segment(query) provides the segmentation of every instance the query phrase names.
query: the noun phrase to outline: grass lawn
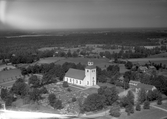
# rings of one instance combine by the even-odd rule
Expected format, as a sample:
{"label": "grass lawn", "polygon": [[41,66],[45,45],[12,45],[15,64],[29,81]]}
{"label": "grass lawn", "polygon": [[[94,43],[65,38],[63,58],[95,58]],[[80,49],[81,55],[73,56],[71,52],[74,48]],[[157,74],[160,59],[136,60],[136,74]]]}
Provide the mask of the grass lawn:
{"label": "grass lawn", "polygon": [[162,103],[162,105],[157,105],[155,106],[160,107],[167,110],[167,101],[166,103]]}
{"label": "grass lawn", "polygon": [[87,94],[89,94],[98,93],[98,89],[96,88],[91,88],[81,91],[84,92]]}
{"label": "grass lawn", "polygon": [[82,89],[79,89],[83,87],[76,88],[78,87],[76,86],[70,86],[69,84],[69,89],[70,87],[71,91],[80,91]]}
{"label": "grass lawn", "polygon": [[122,113],[120,117],[118,118],[121,119],[161,119],[163,117],[167,116],[167,113],[164,111],[158,109],[152,108],[148,110],[144,110],[137,112],[139,111],[135,111],[135,113],[130,115],[131,116],[127,116],[127,113],[126,112]]}
{"label": "grass lawn", "polygon": [[120,70],[121,75],[122,74],[126,72],[126,71],[130,71],[127,69],[126,68],[124,64],[119,64]]}

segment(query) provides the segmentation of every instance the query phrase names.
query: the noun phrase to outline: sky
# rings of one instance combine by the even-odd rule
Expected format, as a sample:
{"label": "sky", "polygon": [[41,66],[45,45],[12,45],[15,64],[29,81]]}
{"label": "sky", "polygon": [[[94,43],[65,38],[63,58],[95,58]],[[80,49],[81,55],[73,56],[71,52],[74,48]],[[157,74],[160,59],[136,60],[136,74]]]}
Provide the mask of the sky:
{"label": "sky", "polygon": [[11,29],[25,29],[23,30],[30,29],[64,29],[101,28],[148,28],[167,27],[167,0],[0,0],[0,30]]}

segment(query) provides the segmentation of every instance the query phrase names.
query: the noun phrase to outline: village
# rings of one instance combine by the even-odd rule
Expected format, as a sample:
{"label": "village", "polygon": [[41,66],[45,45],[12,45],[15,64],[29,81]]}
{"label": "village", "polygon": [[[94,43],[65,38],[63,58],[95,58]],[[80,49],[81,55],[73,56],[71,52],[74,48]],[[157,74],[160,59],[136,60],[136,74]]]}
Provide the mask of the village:
{"label": "village", "polygon": [[[143,112],[148,109],[152,110],[154,108],[162,111],[162,116],[165,116],[163,110],[167,111],[164,105],[166,105],[166,97],[161,91],[161,93],[157,90],[164,90],[163,87],[158,87],[151,81],[161,78],[166,80],[166,68],[164,64],[158,65],[155,63],[160,59],[156,60],[150,58],[142,61],[138,59],[133,61],[133,59],[126,60],[119,58],[116,63],[115,60],[117,59],[109,60],[105,56],[95,55],[83,57],[84,56],[72,58],[70,57],[62,58],[64,57],[59,57],[55,54],[53,57],[43,58],[29,65],[14,65],[7,60],[1,67],[0,77],[1,95],[1,102],[6,104],[7,103],[6,108],[17,110],[31,110],[45,112],[49,112],[63,114],[83,115],[89,117],[98,117],[102,112],[102,118],[109,118],[116,117],[122,119],[122,114],[124,117],[126,112],[128,116],[134,115],[132,114],[137,112],[134,110],[140,111],[143,105]],[[96,95],[101,101],[97,104],[93,104],[87,100],[95,100],[92,102],[96,102]],[[11,93],[9,92],[13,92],[15,97],[6,96]],[[134,99],[131,102],[127,102],[125,101],[130,98]],[[162,58],[159,62],[166,61],[166,60]],[[94,47],[98,47],[95,45],[92,45],[88,48]],[[22,85],[28,88],[23,89]],[[156,105],[155,100],[158,100],[157,104]],[[100,94],[102,90],[104,94]],[[91,108],[92,105],[96,106]],[[102,99],[105,97],[107,99]],[[65,52],[68,54],[69,52]],[[143,97],[141,96],[146,95]]]}

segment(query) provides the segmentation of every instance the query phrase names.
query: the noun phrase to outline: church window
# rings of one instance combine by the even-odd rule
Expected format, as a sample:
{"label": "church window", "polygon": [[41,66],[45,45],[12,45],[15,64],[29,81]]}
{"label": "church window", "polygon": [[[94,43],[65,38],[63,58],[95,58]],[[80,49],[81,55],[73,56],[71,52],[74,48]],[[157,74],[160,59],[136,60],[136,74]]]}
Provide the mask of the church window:
{"label": "church window", "polygon": [[87,85],[89,85],[89,81],[87,81]]}
{"label": "church window", "polygon": [[86,71],[89,72],[89,70]]}
{"label": "church window", "polygon": [[81,85],[81,80],[80,83]]}
{"label": "church window", "polygon": [[93,78],[94,80],[94,77]]}
{"label": "church window", "polygon": [[78,80],[76,80],[76,83],[78,83]]}
{"label": "church window", "polygon": [[70,81],[71,83],[71,78]]}

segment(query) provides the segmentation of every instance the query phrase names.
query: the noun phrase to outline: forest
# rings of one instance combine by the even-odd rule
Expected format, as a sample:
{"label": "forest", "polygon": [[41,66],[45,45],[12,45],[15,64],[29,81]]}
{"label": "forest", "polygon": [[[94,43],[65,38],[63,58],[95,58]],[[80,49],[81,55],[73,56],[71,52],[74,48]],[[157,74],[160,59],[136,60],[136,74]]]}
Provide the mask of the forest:
{"label": "forest", "polygon": [[6,36],[17,36],[20,34],[16,32],[16,33],[11,34],[13,33],[3,33],[0,36],[0,59],[8,58],[13,54],[30,54],[30,55],[37,52],[37,49],[44,47],[53,47],[51,46],[58,47],[62,46],[65,47],[70,47],[76,45],[95,44],[115,44],[125,46],[144,46],[144,45],[148,46],[152,45],[156,45],[158,44],[154,41],[149,40],[152,38],[160,38],[167,37],[167,33],[163,32],[155,32],[151,31],[153,32],[117,32],[97,33],[88,33],[82,34],[84,33],[78,33],[68,34],[60,36],[57,36],[53,34],[53,36],[49,36],[29,37],[21,37],[7,38]]}

